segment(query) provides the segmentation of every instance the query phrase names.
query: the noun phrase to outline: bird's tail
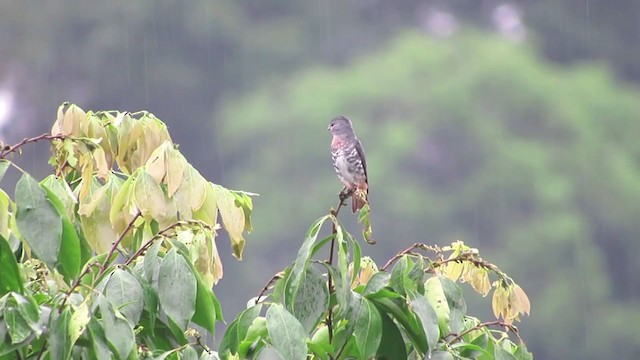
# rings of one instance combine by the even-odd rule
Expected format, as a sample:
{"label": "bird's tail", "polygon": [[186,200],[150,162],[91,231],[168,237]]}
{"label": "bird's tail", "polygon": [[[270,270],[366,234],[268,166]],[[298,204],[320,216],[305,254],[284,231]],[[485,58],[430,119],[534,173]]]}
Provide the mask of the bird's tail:
{"label": "bird's tail", "polygon": [[368,203],[368,189],[365,188],[363,189],[358,188],[353,194],[352,197],[352,210],[354,213],[358,211],[364,207],[364,205]]}

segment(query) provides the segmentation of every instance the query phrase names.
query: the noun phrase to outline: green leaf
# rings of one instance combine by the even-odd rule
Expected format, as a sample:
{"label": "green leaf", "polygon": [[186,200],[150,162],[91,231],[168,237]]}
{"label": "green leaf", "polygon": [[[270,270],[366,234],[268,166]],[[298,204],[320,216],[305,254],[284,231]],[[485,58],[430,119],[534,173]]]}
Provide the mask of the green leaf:
{"label": "green leaf", "polygon": [[26,321],[20,313],[17,307],[11,306],[4,309],[4,320],[5,320],[9,335],[11,339],[11,344],[15,344],[20,343],[26,340],[31,334],[31,329]]}
{"label": "green leaf", "polygon": [[379,311],[381,319],[382,333],[381,339],[376,358],[383,359],[406,359],[407,357],[405,343],[401,333],[396,324],[385,312]]}
{"label": "green leaf", "polygon": [[311,332],[317,326],[323,315],[328,310],[329,298],[329,293],[327,287],[327,280],[323,276],[321,271],[313,267],[308,267],[295,297],[295,303],[293,307],[293,313],[303,326],[307,332]]}
{"label": "green leaf", "polygon": [[439,339],[440,335],[438,324],[437,314],[425,297],[408,289],[407,294],[411,310],[416,314],[426,336],[429,348],[430,351],[434,349]]}
{"label": "green leaf", "polygon": [[524,344],[520,344],[514,353],[514,356],[519,360],[533,360],[533,354],[529,352]]}
{"label": "green leaf", "polygon": [[297,319],[292,315],[280,304],[273,304],[269,309],[266,314],[267,327],[271,343],[284,360],[295,360],[306,359],[307,354],[306,333],[303,327]]}
{"label": "green leaf", "polygon": [[136,271],[130,272],[136,279],[141,287],[143,292],[144,302],[144,309],[149,313],[150,331],[152,336],[154,335],[155,327],[155,322],[158,315],[158,296],[156,292],[152,286],[140,275]]}
{"label": "green leaf", "polygon": [[196,351],[193,347],[189,346],[188,346],[181,351],[181,360],[198,360],[198,355]]}
{"label": "green leaf", "polygon": [[404,332],[418,350],[422,353],[426,353],[429,348],[421,326],[407,307],[404,299],[392,299],[384,297],[385,298],[376,298],[372,300],[382,312],[385,312],[391,316],[401,325]]}
{"label": "green leaf", "polygon": [[310,260],[312,248],[317,238],[320,229],[322,225],[330,216],[324,216],[316,221],[310,228],[303,244],[299,250],[296,259],[286,283],[283,301],[288,310],[295,312],[294,307],[296,303],[296,297],[299,290],[308,266]]}
{"label": "green leaf", "polygon": [[244,338],[238,345],[238,355],[242,358],[246,358],[249,353],[253,351],[254,352],[259,350],[263,343],[257,341],[261,339],[266,339],[268,336],[268,331],[266,325],[266,317],[256,317],[249,327]]}
{"label": "green leaf", "polygon": [[408,274],[411,269],[413,264],[409,259],[408,256],[404,255],[397,261],[392,270],[390,280],[390,284],[393,289],[398,293],[404,295],[405,293],[405,286],[408,281]]}
{"label": "green leaf", "polygon": [[504,349],[500,346],[495,346],[494,353],[494,359],[497,360],[516,360],[516,358],[510,353]]}
{"label": "green leaf", "polygon": [[[274,348],[268,345],[263,347],[257,355],[255,360],[288,360]],[[304,358],[299,358],[302,359]]]}
{"label": "green leaf", "polygon": [[3,178],[6,172],[6,171],[10,165],[10,162],[7,160],[2,159],[1,161],[0,159],[0,180],[1,182]]}
{"label": "green leaf", "polygon": [[238,347],[240,343],[246,337],[248,330],[253,322],[259,315],[262,308],[262,304],[258,304],[247,309],[241,312],[229,326],[222,339],[219,347],[220,353],[224,355],[230,352],[230,353],[234,354],[238,352]]}
{"label": "green leaf", "polygon": [[382,320],[379,312],[375,306],[367,298],[361,298],[361,304],[356,318],[354,335],[359,351],[363,358],[370,359],[376,354],[381,341],[382,333]]}
{"label": "green leaf", "polygon": [[160,266],[158,281],[158,293],[161,306],[166,315],[179,326],[182,331],[186,330],[189,321],[195,313],[197,289],[197,281],[185,258],[173,247],[164,257]]}
{"label": "green leaf", "polygon": [[49,341],[50,355],[52,360],[63,359],[67,359],[70,357],[72,344],[69,332],[69,324],[71,316],[69,307],[65,307],[59,315],[56,311],[52,311],[51,315],[49,337]]}
{"label": "green leaf", "polygon": [[374,294],[385,288],[385,287],[389,285],[390,277],[389,273],[383,271],[379,271],[373,275],[366,285],[365,289],[362,293],[363,296]]}
{"label": "green leaf", "polygon": [[76,278],[79,273],[81,266],[81,256],[80,241],[75,229],[68,217],[64,206],[58,197],[50,190],[46,186],[42,186],[46,192],[47,198],[55,208],[62,221],[62,238],[60,250],[57,261],[61,266],[60,270],[67,280]]}
{"label": "green leaf", "polygon": [[467,309],[462,290],[455,282],[446,277],[438,275],[438,279],[441,281],[442,289],[446,297],[450,311],[449,320],[449,328],[451,332],[458,333],[464,330],[464,319]]}
{"label": "green leaf", "polygon": [[99,306],[102,317],[102,321],[107,343],[116,356],[121,359],[127,358],[133,349],[135,341],[134,333],[131,325],[113,306],[104,296],[99,296]]}
{"label": "green leaf", "polygon": [[144,256],[143,265],[144,272],[145,278],[150,284],[157,284],[158,277],[161,260],[158,256],[158,254],[162,241],[160,240],[156,240],[149,248]]}
{"label": "green leaf", "polygon": [[453,354],[449,353],[451,352],[438,350],[431,353],[431,355],[430,360],[454,360]]}
{"label": "green leaf", "polygon": [[62,239],[62,220],[55,208],[47,199],[45,190],[29,175],[25,173],[18,182],[16,186],[15,196],[17,209],[16,216],[16,223],[20,232],[38,258],[47,264],[50,268],[54,268],[57,261],[60,250]]}
{"label": "green leaf", "polygon": [[219,302],[211,288],[206,285],[199,273],[192,267],[192,271],[196,278],[197,284],[196,299],[195,312],[192,318],[193,322],[201,326],[213,334],[215,333],[215,323],[217,319],[223,320]]}
{"label": "green leaf", "polygon": [[143,309],[144,303],[143,289],[135,277],[127,271],[120,269],[116,269],[111,275],[105,286],[104,293],[107,298],[131,324],[137,324]]}
{"label": "green leaf", "polygon": [[92,359],[105,360],[110,360],[113,356],[105,337],[104,330],[101,323],[94,317],[92,317],[87,327],[91,344],[92,345],[89,349],[90,357]]}
{"label": "green leaf", "polygon": [[7,240],[0,234],[0,272],[2,279],[0,283],[0,297],[12,291],[20,293],[23,293],[24,290],[17,262]]}

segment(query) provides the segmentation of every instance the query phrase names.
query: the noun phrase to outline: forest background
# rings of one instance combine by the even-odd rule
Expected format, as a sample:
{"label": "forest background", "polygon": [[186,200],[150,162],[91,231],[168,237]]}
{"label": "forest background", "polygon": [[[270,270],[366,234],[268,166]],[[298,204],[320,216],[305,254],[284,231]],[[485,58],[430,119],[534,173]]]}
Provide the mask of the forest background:
{"label": "forest background", "polygon": [[[255,200],[254,226],[243,262],[234,262],[220,241],[226,275],[215,288],[228,318],[233,318],[275,272],[289,264],[303,240],[308,220],[327,212],[340,188],[330,165],[328,121],[337,114],[350,115],[367,152],[374,232],[378,244],[366,250],[379,262],[416,241],[443,245],[461,239],[515,277],[531,297],[532,314],[520,324],[522,335],[537,359],[640,358],[640,288],[639,275],[640,195],[640,90],[640,24],[640,3],[631,0],[529,1],[319,1],[118,1],[90,2],[59,0],[37,3],[2,0],[0,4],[0,139],[8,143],[49,130],[58,104],[68,100],[88,109],[150,110],[168,124],[174,140],[191,163],[216,183],[261,194]],[[39,179],[49,172],[45,144],[24,154],[20,164]],[[17,179],[9,173],[2,186],[10,189]],[[469,305],[481,313],[490,300]],[[348,225],[356,233],[355,216]]]}

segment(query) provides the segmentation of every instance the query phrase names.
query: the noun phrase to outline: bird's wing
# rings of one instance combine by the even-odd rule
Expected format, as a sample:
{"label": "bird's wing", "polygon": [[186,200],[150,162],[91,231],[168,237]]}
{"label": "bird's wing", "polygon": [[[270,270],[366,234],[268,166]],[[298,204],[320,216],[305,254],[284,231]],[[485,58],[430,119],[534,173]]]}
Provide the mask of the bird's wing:
{"label": "bird's wing", "polygon": [[356,145],[355,143],[356,150],[361,160],[365,175],[367,183],[368,185],[368,178],[366,161],[363,147],[361,143],[357,138],[356,141]]}

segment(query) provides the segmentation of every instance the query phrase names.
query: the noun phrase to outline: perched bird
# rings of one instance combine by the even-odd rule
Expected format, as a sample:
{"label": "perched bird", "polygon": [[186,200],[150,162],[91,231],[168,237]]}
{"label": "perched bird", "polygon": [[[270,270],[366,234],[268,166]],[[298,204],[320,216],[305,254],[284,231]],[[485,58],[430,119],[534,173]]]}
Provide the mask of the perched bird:
{"label": "perched bird", "polygon": [[355,212],[361,209],[368,201],[368,182],[366,162],[363,148],[361,143],[356,136],[353,129],[351,121],[346,116],[339,116],[331,120],[328,130],[330,130],[333,136],[331,144],[332,159],[334,168],[340,180],[345,187],[341,195],[352,196],[352,211]]}

